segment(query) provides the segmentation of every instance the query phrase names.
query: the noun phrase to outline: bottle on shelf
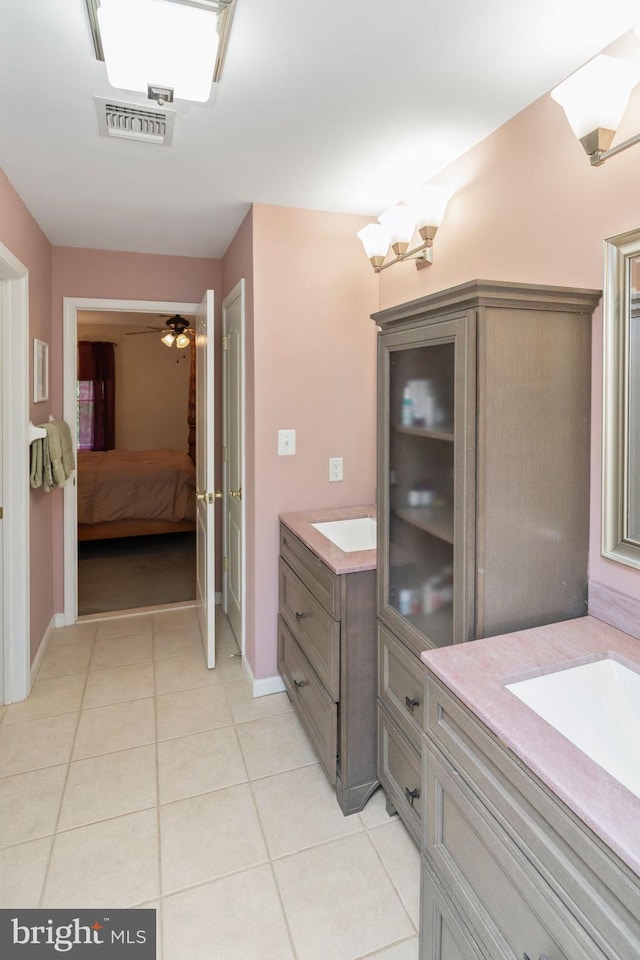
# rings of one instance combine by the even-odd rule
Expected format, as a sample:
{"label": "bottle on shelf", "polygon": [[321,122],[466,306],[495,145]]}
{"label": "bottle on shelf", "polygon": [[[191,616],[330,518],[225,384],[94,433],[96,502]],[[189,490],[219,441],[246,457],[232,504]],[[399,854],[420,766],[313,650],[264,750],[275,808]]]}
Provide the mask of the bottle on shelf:
{"label": "bottle on shelf", "polygon": [[413,426],[413,403],[411,395],[410,387],[407,385],[404,389],[402,401],[401,416],[401,422],[403,426]]}

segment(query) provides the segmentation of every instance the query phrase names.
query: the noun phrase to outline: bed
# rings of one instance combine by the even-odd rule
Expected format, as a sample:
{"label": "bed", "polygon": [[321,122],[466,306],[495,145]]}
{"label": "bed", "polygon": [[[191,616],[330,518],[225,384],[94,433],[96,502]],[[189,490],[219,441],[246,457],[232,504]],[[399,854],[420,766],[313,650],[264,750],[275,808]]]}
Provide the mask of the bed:
{"label": "bed", "polygon": [[133,451],[112,450],[77,452],[78,540],[108,539],[195,530],[195,466],[187,453],[173,450],[155,450]]}

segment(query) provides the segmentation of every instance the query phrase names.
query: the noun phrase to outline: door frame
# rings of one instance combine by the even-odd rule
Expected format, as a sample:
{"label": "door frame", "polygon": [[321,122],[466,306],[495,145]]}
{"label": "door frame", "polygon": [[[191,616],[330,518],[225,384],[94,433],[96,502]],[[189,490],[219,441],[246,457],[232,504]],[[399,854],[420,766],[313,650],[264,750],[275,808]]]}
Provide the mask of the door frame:
{"label": "door frame", "polygon": [[[245,281],[243,277],[236,284],[222,302],[222,332],[223,338],[227,336],[227,308],[239,298],[241,302],[241,315],[240,319],[241,343],[240,369],[241,381],[239,393],[241,406],[240,417],[240,441],[242,453],[241,486],[243,493],[241,504],[241,521],[242,525],[241,546],[241,576],[242,580],[241,599],[241,637],[238,639],[244,663],[246,642],[246,454],[245,441],[246,435],[245,402]],[[229,491],[228,474],[228,460],[223,455],[223,505],[222,512],[223,534],[223,558],[228,558],[228,495]],[[229,406],[227,361],[228,353],[224,348],[222,352],[223,372],[222,406],[223,446],[227,447],[228,435],[228,412]],[[227,611],[227,582],[228,574],[227,565],[223,563],[223,611]]]}
{"label": "door frame", "polygon": [[[199,303],[93,298],[65,298],[63,300],[63,417],[71,428],[74,454],[77,458],[76,413],[77,345],[77,313],[82,310],[113,312],[131,312],[155,314],[195,314],[199,307]],[[78,543],[77,530],[77,492],[74,473],[74,484],[64,484],[64,541],[63,558],[64,580],[64,625],[72,625],[78,620],[78,585],[77,562]]]}
{"label": "door frame", "polygon": [[28,435],[29,413],[29,276],[27,268],[0,242],[0,321],[3,346],[1,361],[1,399],[0,468],[2,472],[3,519],[1,535],[2,547],[2,572],[0,610],[3,638],[0,645],[1,702],[6,704],[25,699],[30,691],[30,554],[29,547],[30,525],[29,444]]}

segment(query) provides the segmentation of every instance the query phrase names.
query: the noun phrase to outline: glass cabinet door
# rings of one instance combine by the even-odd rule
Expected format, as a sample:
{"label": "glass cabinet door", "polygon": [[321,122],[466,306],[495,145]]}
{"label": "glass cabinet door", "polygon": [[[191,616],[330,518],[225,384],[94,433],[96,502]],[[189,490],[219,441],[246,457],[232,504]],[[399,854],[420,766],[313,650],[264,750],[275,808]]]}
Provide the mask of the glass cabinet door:
{"label": "glass cabinet door", "polygon": [[[456,592],[462,589],[464,577],[457,562],[454,534],[460,458],[457,454],[457,436],[464,437],[463,425],[456,422],[463,413],[456,364],[459,360],[460,329],[454,323],[437,324],[416,343],[391,342],[387,358],[387,449],[383,458],[383,479],[387,487],[383,510],[381,543],[385,570],[382,606],[424,637],[421,647],[449,645],[455,641]],[[443,336],[444,328],[452,331],[450,336]]]}

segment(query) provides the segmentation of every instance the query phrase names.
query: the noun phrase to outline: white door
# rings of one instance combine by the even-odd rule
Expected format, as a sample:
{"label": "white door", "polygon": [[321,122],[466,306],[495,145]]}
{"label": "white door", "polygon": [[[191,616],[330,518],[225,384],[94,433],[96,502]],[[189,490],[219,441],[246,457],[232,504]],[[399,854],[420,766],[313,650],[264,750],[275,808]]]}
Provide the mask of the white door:
{"label": "white door", "polygon": [[198,309],[196,321],[196,469],[197,491],[196,523],[197,529],[197,584],[196,599],[206,662],[209,668],[215,667],[215,519],[214,436],[214,293],[209,289]]}
{"label": "white door", "polygon": [[244,550],[243,546],[244,514],[243,490],[244,484],[244,461],[243,452],[244,430],[244,398],[243,379],[244,357],[244,282],[240,281],[223,303],[224,352],[223,357],[223,417],[225,457],[225,480],[226,504],[224,538],[226,569],[224,580],[224,607],[238,644],[243,653],[243,618]]}

